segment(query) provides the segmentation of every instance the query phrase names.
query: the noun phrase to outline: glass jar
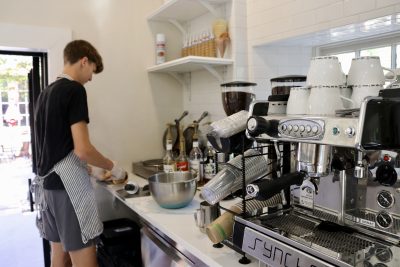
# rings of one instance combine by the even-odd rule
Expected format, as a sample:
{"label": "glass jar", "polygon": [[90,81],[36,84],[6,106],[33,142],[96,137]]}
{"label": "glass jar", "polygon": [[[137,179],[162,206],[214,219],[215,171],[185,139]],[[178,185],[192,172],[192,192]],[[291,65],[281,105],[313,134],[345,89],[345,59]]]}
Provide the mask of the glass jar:
{"label": "glass jar", "polygon": [[220,85],[222,92],[222,101],[225,112],[227,116],[229,116],[242,110],[246,110],[248,111],[250,103],[255,99],[255,95],[253,87],[257,85],[256,83],[247,82],[239,81],[235,81],[233,82],[225,83]]}
{"label": "glass jar", "polygon": [[286,76],[282,76],[270,79],[272,89],[271,90],[271,95],[286,95],[290,94],[290,88],[293,87],[304,87],[306,83],[306,76],[302,75],[288,75]]}

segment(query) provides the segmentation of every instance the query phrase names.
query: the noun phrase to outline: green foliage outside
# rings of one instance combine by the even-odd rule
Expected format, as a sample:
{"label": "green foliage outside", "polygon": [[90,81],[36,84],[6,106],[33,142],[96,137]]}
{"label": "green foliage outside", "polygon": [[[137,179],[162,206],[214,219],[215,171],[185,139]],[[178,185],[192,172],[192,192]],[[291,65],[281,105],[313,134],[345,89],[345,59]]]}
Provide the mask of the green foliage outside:
{"label": "green foliage outside", "polygon": [[11,84],[13,86],[17,85],[19,91],[27,91],[27,75],[32,67],[32,57],[28,56],[3,55],[0,55],[0,92],[7,92],[10,88]]}

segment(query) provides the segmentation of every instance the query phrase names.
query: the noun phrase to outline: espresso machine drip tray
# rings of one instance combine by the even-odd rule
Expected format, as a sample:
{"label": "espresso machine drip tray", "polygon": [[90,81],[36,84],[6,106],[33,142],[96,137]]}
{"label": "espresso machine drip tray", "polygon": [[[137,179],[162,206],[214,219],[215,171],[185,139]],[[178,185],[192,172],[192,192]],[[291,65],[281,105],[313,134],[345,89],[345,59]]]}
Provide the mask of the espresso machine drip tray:
{"label": "espresso machine drip tray", "polygon": [[[386,266],[397,266],[396,264],[400,262],[400,249],[398,246],[380,243],[371,237],[367,236],[352,229],[331,222],[319,220],[297,212],[293,210],[289,210],[278,214],[273,214],[247,219],[236,217],[233,238],[234,244],[246,253],[271,266],[316,266],[320,267],[325,266],[376,266],[373,264],[382,263],[382,253],[389,254],[391,259],[386,259]],[[394,264],[387,264],[390,262]]]}
{"label": "espresso machine drip tray", "polygon": [[344,232],[350,230],[347,228],[343,228],[336,224],[326,222],[328,221],[317,222],[292,214],[287,214],[268,220],[262,220],[262,225],[281,232],[299,241],[303,240],[310,243],[312,247],[318,247],[319,249],[323,248],[328,254],[336,255],[338,253],[351,255],[372,245],[373,243],[358,237],[350,233]]}

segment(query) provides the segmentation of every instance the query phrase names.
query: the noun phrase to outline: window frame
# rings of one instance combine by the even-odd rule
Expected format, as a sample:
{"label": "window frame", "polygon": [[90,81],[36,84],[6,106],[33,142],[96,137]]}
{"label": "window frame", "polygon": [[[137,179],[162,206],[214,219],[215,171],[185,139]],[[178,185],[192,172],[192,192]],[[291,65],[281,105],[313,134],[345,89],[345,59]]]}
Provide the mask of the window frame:
{"label": "window frame", "polygon": [[320,46],[315,48],[315,56],[326,56],[336,54],[346,53],[351,52],[355,52],[355,57],[360,57],[361,50],[378,48],[380,47],[391,46],[391,69],[400,68],[400,66],[396,66],[396,59],[397,57],[396,52],[396,48],[399,44],[400,47],[400,32],[395,34],[385,35],[380,35],[367,38],[350,41]]}

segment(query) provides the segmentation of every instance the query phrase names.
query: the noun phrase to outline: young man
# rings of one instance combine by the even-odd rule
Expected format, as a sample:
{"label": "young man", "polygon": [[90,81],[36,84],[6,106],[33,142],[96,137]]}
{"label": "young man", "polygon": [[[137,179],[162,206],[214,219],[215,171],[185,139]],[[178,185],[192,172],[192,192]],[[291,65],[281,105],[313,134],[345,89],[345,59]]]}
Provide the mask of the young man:
{"label": "young man", "polygon": [[68,266],[81,267],[97,267],[96,250],[96,240],[103,230],[103,226],[99,218],[87,166],[89,164],[111,171],[113,179],[126,179],[127,173],[114,162],[102,155],[90,142],[87,125],[89,121],[86,92],[83,85],[92,79],[93,73],[100,73],[103,69],[102,59],[98,52],[89,42],[82,40],[76,40],[68,43],[64,50],[64,68],[62,74],[40,94],[35,112],[35,128],[37,151],[38,176],[34,180],[35,199],[39,210],[37,224],[42,237],[50,241],[51,245],[51,267],[64,267]]}

